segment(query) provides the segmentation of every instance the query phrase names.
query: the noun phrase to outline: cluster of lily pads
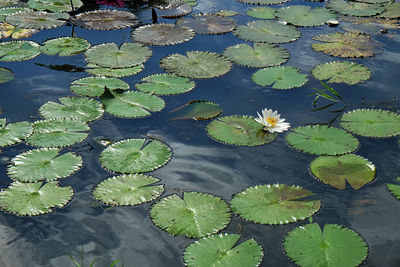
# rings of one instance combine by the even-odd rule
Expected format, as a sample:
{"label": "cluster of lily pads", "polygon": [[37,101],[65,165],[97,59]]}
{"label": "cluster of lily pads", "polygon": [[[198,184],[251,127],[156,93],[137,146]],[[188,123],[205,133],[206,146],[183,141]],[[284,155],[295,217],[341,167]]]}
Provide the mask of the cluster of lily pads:
{"label": "cluster of lily pads", "polygon": [[[98,119],[106,112],[113,116],[132,119],[145,117],[164,109],[165,103],[160,96],[186,93],[195,88],[194,79],[208,79],[225,75],[232,67],[232,63],[249,68],[259,68],[251,77],[256,84],[280,90],[285,90],[303,86],[308,80],[308,75],[291,66],[282,66],[290,56],[289,52],[278,44],[292,42],[301,37],[300,27],[320,26],[331,23],[342,14],[349,24],[363,24],[363,17],[374,16],[375,21],[400,17],[399,2],[367,0],[356,2],[329,0],[324,8],[295,5],[277,9],[265,6],[251,8],[245,13],[258,19],[240,26],[231,18],[236,12],[222,11],[211,14],[197,14],[187,17],[196,1],[171,1],[155,9],[160,18],[176,19],[176,23],[159,23],[137,27],[131,33],[133,43],[106,43],[93,46],[85,39],[77,37],[63,37],[48,40],[42,44],[31,41],[9,41],[0,43],[0,62],[29,60],[42,53],[49,55],[70,56],[83,53],[87,62],[85,70],[90,76],[73,81],[69,87],[77,96],[60,97],[58,102],[47,101],[38,110],[43,119],[32,123],[26,122],[7,123],[5,119],[0,119],[0,148],[22,142],[38,148],[21,153],[12,159],[6,171],[14,183],[0,192],[0,208],[8,212],[25,216],[44,214],[66,205],[74,196],[71,186],[59,186],[57,181],[71,175],[82,167],[82,157],[71,152],[63,153],[62,148],[81,142],[88,137],[89,123]],[[267,184],[249,187],[233,195],[229,205],[220,197],[201,192],[186,192],[181,195],[172,194],[157,200],[150,208],[150,218],[157,227],[171,234],[200,239],[187,246],[183,256],[187,266],[259,266],[264,253],[261,246],[252,238],[239,243],[240,234],[217,234],[230,223],[232,212],[247,221],[268,225],[281,225],[309,218],[321,208],[321,199],[311,199],[313,193],[297,185]],[[375,165],[364,158],[353,153],[359,146],[359,141],[351,133],[365,137],[384,138],[400,135],[400,114],[376,109],[356,109],[343,114],[340,119],[340,128],[322,125],[295,127],[286,136],[287,143],[296,150],[320,156],[310,163],[310,171],[317,179],[338,189],[345,189],[346,183],[357,190],[375,178]],[[146,173],[164,166],[172,158],[172,151],[166,143],[150,138],[132,138],[113,143],[102,151],[99,160],[103,168],[117,174],[95,186],[93,198],[107,205],[118,206],[134,206],[155,200],[163,194],[164,188],[159,179]],[[26,7],[15,0],[9,0],[8,7],[0,9],[1,36],[17,39],[26,38],[37,31],[61,26],[67,22],[92,30],[111,30],[137,26],[138,20],[134,13],[113,9],[90,11],[71,16],[70,0],[29,0]],[[359,235],[352,230],[333,224],[326,224],[322,230],[318,224],[311,223],[296,228],[285,237],[283,244],[285,253],[296,263],[302,266],[357,266],[367,257],[367,245]],[[263,145],[273,141],[279,135],[265,130],[265,126],[252,116],[244,115],[219,116],[222,110],[216,103],[194,99],[176,111],[177,118],[189,117],[199,120],[214,119],[206,127],[207,134],[213,139],[226,144],[249,146]],[[197,34],[221,34],[229,32],[253,44],[241,43],[226,48],[222,54],[206,51],[188,51],[184,54],[172,54],[161,59],[160,65],[166,72],[145,77],[130,90],[130,85],[119,78],[134,75],[140,72],[152,54],[150,46],[167,46],[189,41]],[[343,33],[338,31],[331,34],[321,34],[312,38],[320,43],[312,43],[313,50],[341,57],[366,57],[374,55],[382,46],[367,34],[354,31]],[[314,67],[310,73],[317,79],[352,85],[370,79],[371,71],[366,67],[351,61],[332,61]],[[239,0],[244,3],[266,5],[287,2],[283,0]],[[0,67],[0,84],[13,79],[13,71]],[[391,184],[387,187],[399,199],[400,185]],[[75,9],[83,4],[78,0],[72,0]]]}

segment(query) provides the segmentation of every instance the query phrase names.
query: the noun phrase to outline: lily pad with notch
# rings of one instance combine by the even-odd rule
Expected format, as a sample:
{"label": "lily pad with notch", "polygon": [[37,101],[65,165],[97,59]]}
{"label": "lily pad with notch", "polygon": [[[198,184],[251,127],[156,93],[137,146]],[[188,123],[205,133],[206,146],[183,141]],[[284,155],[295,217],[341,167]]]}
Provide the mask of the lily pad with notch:
{"label": "lily pad with notch", "polygon": [[276,66],[273,67],[261,69],[255,72],[252,76],[252,80],[257,84],[261,86],[272,86],[273,89],[285,90],[303,86],[308,80],[307,74],[299,73],[299,69],[294,67],[286,66]]}
{"label": "lily pad with notch", "polygon": [[[399,200],[400,200],[400,184],[386,184],[387,188],[392,195]],[[396,180],[398,182],[400,182],[400,177],[397,177]]]}
{"label": "lily pad with notch", "polygon": [[28,0],[27,5],[31,8],[37,10],[47,10],[53,12],[69,12],[73,11],[71,6],[71,2],[74,8],[74,9],[78,9],[84,4],[79,0]]}
{"label": "lily pad with notch", "polygon": [[31,123],[25,121],[19,122],[10,123],[6,124],[6,119],[0,119],[0,147],[3,147],[11,145],[18,143],[27,138],[32,134],[33,129]]}
{"label": "lily pad with notch", "polygon": [[216,117],[221,114],[223,110],[219,105],[212,102],[207,101],[203,100],[192,100],[184,105],[170,112],[175,116],[171,120],[191,119],[198,120],[207,120],[212,119]]}
{"label": "lily pad with notch", "polygon": [[380,4],[373,4],[357,2],[353,1],[337,0],[329,0],[326,5],[326,8],[334,11],[338,13],[343,15],[354,16],[372,16],[377,15],[383,12],[385,9],[384,5]]}
{"label": "lily pad with notch", "polygon": [[188,14],[192,11],[191,5],[185,1],[179,0],[171,0],[168,4],[160,6],[158,6],[154,9],[158,17],[169,19],[172,19],[184,16]]}
{"label": "lily pad with notch", "polygon": [[230,32],[236,27],[236,22],[232,19],[228,17],[221,16],[212,14],[205,14],[199,13],[201,14],[196,14],[192,15],[192,18],[186,18],[188,17],[178,19],[176,23],[179,26],[184,26],[193,29],[196,33],[203,34],[220,34]]}
{"label": "lily pad with notch", "polygon": [[68,20],[70,16],[66,13],[51,13],[44,11],[24,10],[26,11],[21,11],[17,13],[12,14],[6,17],[6,22],[10,24],[21,28],[41,30],[55,28],[64,25]]}
{"label": "lily pad with notch", "polygon": [[306,27],[319,26],[324,25],[327,21],[338,18],[336,14],[325,8],[317,7],[312,9],[310,6],[298,5],[291,5],[293,6],[284,7],[275,11],[274,15],[279,19],[285,21],[293,25],[297,26]]}
{"label": "lily pad with notch", "polygon": [[328,83],[344,83],[352,85],[365,81],[369,79],[371,75],[371,71],[366,67],[360,64],[353,62],[345,61],[341,62],[337,61],[332,61],[334,62],[330,62],[318,65],[311,70],[312,75],[319,80],[328,80]]}
{"label": "lily pad with notch", "polygon": [[115,89],[128,90],[130,86],[125,82],[121,80],[116,78],[96,77],[87,77],[72,81],[70,87],[71,91],[79,95],[86,96],[94,97],[98,97],[104,94],[106,87],[110,90],[117,90]]}
{"label": "lily pad with notch", "polygon": [[31,41],[11,41],[7,42],[4,42],[0,43],[0,61],[10,62],[15,61],[20,61],[32,59],[40,54],[40,45],[35,42]]}
{"label": "lily pad with notch", "polygon": [[117,78],[131,76],[136,74],[140,72],[144,69],[144,65],[142,64],[137,65],[132,67],[122,68],[114,68],[100,67],[94,64],[87,64],[85,71],[90,74],[100,77],[106,77]]}
{"label": "lily pad with notch", "polygon": [[189,79],[184,77],[177,76],[172,74],[152,74],[154,75],[147,76],[141,79],[141,83],[135,84],[136,88],[143,92],[159,95],[175,95],[189,92],[195,87],[195,83]]}
{"label": "lily pad with notch", "polygon": [[254,7],[256,8],[251,8],[246,11],[246,14],[252,17],[262,19],[275,19],[275,15],[274,14],[276,10],[275,8],[265,7]]}
{"label": "lily pad with notch", "polygon": [[13,39],[21,39],[30,37],[31,35],[36,33],[40,31],[39,30],[33,29],[25,29],[17,27],[5,22],[1,23],[0,24],[0,39],[7,38],[9,37]]}
{"label": "lily pad with notch", "polygon": [[86,40],[82,38],[72,37],[61,37],[52,39],[45,41],[41,47],[41,52],[48,55],[69,56],[75,55],[86,51],[90,47],[90,43]]}
{"label": "lily pad with notch", "polygon": [[190,40],[194,37],[195,33],[193,30],[187,27],[179,26],[172,24],[159,23],[159,24],[144,25],[134,30],[131,34],[134,41],[147,45],[160,46],[174,45],[182,43]]}
{"label": "lily pad with notch", "polygon": [[98,10],[81,13],[71,18],[71,22],[80,27],[86,28],[92,30],[110,30],[121,29],[125,28],[132,27],[138,24],[138,19],[135,14],[131,13],[131,12],[113,9],[106,9],[102,10]]}
{"label": "lily pad with notch", "polygon": [[0,84],[5,83],[14,79],[14,75],[13,71],[9,70],[10,69],[0,67]]}

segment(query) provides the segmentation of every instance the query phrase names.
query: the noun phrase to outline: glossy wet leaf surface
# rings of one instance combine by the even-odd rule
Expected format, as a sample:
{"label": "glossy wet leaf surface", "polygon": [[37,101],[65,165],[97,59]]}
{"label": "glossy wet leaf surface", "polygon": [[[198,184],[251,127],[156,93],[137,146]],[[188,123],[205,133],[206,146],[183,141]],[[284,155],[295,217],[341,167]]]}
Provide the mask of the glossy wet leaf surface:
{"label": "glossy wet leaf surface", "polygon": [[4,62],[15,61],[20,61],[32,59],[40,54],[40,46],[36,42],[30,41],[11,41],[9,42],[4,42],[0,43],[0,61],[6,61]]}
{"label": "glossy wet leaf surface", "polygon": [[113,30],[136,26],[138,23],[137,17],[133,13],[125,11],[113,9],[105,9],[103,10],[98,10],[81,13],[77,15],[71,19],[74,24],[81,27],[93,30]]}
{"label": "glossy wet leaf surface", "polygon": [[257,84],[261,86],[272,86],[273,89],[278,89],[283,90],[290,89],[303,86],[308,80],[307,74],[299,73],[299,69],[294,67],[286,66],[278,66],[276,67],[266,68],[256,71],[252,76],[252,80]]}
{"label": "glossy wet leaf surface", "polygon": [[14,73],[10,70],[6,68],[1,68],[0,66],[0,84],[5,83],[14,79]]}
{"label": "glossy wet leaf surface", "polygon": [[147,76],[141,79],[141,82],[135,84],[136,88],[143,92],[159,95],[173,95],[185,93],[191,91],[195,87],[195,83],[189,79],[184,77],[177,76],[172,74],[152,74],[154,75]]}
{"label": "glossy wet leaf surface", "polygon": [[221,16],[210,14],[194,14],[191,18],[189,17],[182,18],[177,20],[176,24],[179,26],[184,26],[193,29],[196,33],[203,34],[217,34],[226,33],[231,31],[235,28],[236,24],[234,20],[228,17]]}
{"label": "glossy wet leaf surface", "polygon": [[33,34],[38,32],[38,30],[34,29],[25,29],[17,27],[14,26],[5,22],[1,23],[0,24],[0,39],[11,37],[9,38],[14,39],[21,39],[30,37]]}
{"label": "glossy wet leaf surface", "polygon": [[103,95],[105,88],[107,88],[110,90],[117,90],[115,89],[128,90],[130,86],[125,82],[121,80],[116,78],[94,77],[86,77],[81,79],[75,80],[71,83],[70,87],[71,91],[79,95],[85,96],[96,97]]}
{"label": "glossy wet leaf surface", "polygon": [[[71,4],[70,0],[29,0],[27,4],[31,8],[37,10],[45,10],[53,12],[68,12],[72,11]],[[72,2],[74,9],[78,9],[84,4],[79,0],[72,0]]]}
{"label": "glossy wet leaf surface", "polygon": [[322,80],[328,80],[328,83],[345,83],[351,85],[359,83],[365,81],[369,79],[371,75],[371,71],[366,67],[360,64],[353,62],[345,61],[341,62],[337,61],[332,61],[334,62],[330,62],[318,65],[311,70],[312,75],[317,79]]}
{"label": "glossy wet leaf surface", "polygon": [[191,119],[198,120],[208,120],[216,117],[221,114],[223,110],[219,105],[212,102],[201,100],[191,100],[186,104],[170,112],[173,117],[171,120]]}
{"label": "glossy wet leaf surface", "polygon": [[326,8],[330,9],[338,13],[343,15],[356,16],[373,16],[382,13],[385,9],[384,5],[378,4],[374,4],[355,2],[351,1],[339,0],[329,0],[326,5]]}
{"label": "glossy wet leaf surface", "polygon": [[132,38],[137,42],[148,45],[158,46],[173,45],[185,42],[190,40],[194,37],[195,33],[193,30],[187,27],[176,26],[175,24],[163,24],[159,24],[145,25],[140,27],[136,29],[132,32]]}
{"label": "glossy wet leaf surface", "polygon": [[280,9],[277,9],[274,15],[279,19],[287,22],[293,25],[298,26],[306,27],[313,26],[317,26],[324,25],[328,21],[332,19],[336,19],[337,15],[330,11],[324,8],[316,7],[318,8],[312,8],[308,6],[298,5],[294,5],[292,6],[284,7]]}
{"label": "glossy wet leaf surface", "polygon": [[66,13],[51,13],[44,11],[40,11],[26,10],[7,16],[6,22],[14,26],[21,27],[19,28],[35,29],[39,30],[55,28],[61,26],[65,24],[69,18],[69,15]]}
{"label": "glossy wet leaf surface", "polygon": [[30,136],[32,133],[32,128],[31,123],[24,121],[20,122],[6,123],[6,119],[0,119],[0,147],[3,147],[18,143]]}
{"label": "glossy wet leaf surface", "polygon": [[90,43],[86,40],[82,38],[70,37],[63,37],[59,38],[48,40],[44,42],[41,48],[42,53],[49,55],[68,56],[76,55],[85,51],[90,47]]}

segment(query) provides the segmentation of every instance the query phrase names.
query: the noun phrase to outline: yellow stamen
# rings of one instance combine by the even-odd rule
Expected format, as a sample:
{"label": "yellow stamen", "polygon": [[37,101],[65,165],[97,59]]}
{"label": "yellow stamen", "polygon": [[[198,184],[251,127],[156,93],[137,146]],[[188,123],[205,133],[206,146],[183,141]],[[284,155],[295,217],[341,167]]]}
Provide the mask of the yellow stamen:
{"label": "yellow stamen", "polygon": [[276,118],[272,117],[268,117],[267,120],[267,121],[272,127],[276,125],[278,121]]}

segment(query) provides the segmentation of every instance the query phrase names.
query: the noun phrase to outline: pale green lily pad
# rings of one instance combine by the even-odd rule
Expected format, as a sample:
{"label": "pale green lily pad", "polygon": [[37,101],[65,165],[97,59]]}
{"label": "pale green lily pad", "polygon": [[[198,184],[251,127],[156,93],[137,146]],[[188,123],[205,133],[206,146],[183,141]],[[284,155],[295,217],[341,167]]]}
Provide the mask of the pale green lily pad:
{"label": "pale green lily pad", "polygon": [[262,19],[274,19],[275,17],[274,12],[275,14],[276,9],[275,8],[265,7],[254,7],[256,8],[251,8],[246,11],[246,14],[252,17]]}
{"label": "pale green lily pad", "polygon": [[301,33],[296,27],[289,25],[285,25],[277,21],[267,20],[258,20],[249,22],[245,25],[240,25],[232,32],[240,38],[249,41],[255,42],[278,43],[285,43],[292,42],[296,40],[301,37]]}
{"label": "pale green lily pad", "polygon": [[19,28],[5,22],[1,23],[0,24],[0,39],[7,38],[9,37],[13,39],[21,39],[30,37],[33,34],[38,32],[38,30],[34,29],[27,29]]}
{"label": "pale green lily pad", "polygon": [[325,224],[323,232],[317,223],[313,223],[297,227],[286,236],[283,244],[286,255],[294,261],[298,265],[303,267],[310,266],[358,266],[365,260],[368,254],[368,246],[361,236],[352,230],[335,224]]}
{"label": "pale green lily pad", "polygon": [[353,62],[343,61],[345,62],[332,61],[334,62],[330,62],[318,65],[311,70],[312,75],[317,79],[322,80],[328,80],[328,83],[344,83],[352,85],[365,81],[369,79],[371,75],[371,71],[366,67],[360,64]]}
{"label": "pale green lily pad", "polygon": [[247,44],[240,44],[232,46],[226,48],[223,54],[225,56],[235,63],[242,66],[260,68],[273,66],[283,64],[289,59],[290,55],[288,51],[284,48],[279,46],[263,43],[254,43],[253,47]]}
{"label": "pale green lily pad", "polygon": [[88,64],[86,67],[85,71],[95,76],[104,77],[112,77],[117,78],[135,75],[136,74],[140,72],[144,69],[144,65],[142,64],[137,65],[132,67],[124,68],[108,68],[100,67],[94,64]]}
{"label": "pale green lily pad", "polygon": [[79,95],[86,96],[94,97],[98,97],[104,94],[105,88],[107,88],[110,90],[117,90],[115,89],[128,90],[130,86],[125,82],[121,80],[116,78],[96,77],[86,77],[73,81],[70,86],[71,91]]}
{"label": "pale green lily pad", "polygon": [[9,7],[5,8],[1,8],[0,11],[0,22],[4,22],[6,18],[8,15],[16,13],[20,11],[26,10],[26,8],[24,7]]}
{"label": "pale green lily pad", "polygon": [[212,102],[201,100],[192,100],[184,105],[170,112],[175,116],[171,120],[189,119],[200,120],[208,120],[216,117],[221,114],[223,110],[219,105]]}
{"label": "pale green lily pad", "polygon": [[74,193],[72,188],[69,186],[65,187],[61,187],[55,182],[51,182],[45,183],[41,182],[37,183],[22,183],[17,181],[12,183],[8,188],[4,189],[0,192],[0,208],[7,212],[23,216],[34,216],[52,212],[55,207],[62,208],[72,199]]}
{"label": "pale green lily pad", "polygon": [[332,19],[336,19],[337,15],[330,11],[325,8],[318,7],[316,8],[311,8],[310,6],[296,5],[285,7],[277,9],[274,15],[279,19],[287,22],[293,25],[305,27],[315,26],[319,26],[324,25],[328,21]]}
{"label": "pale green lily pad", "polygon": [[238,1],[246,4],[261,5],[273,5],[285,3],[291,0],[238,0]]}
{"label": "pale green lily pad", "polygon": [[400,2],[393,2],[386,5],[385,4],[385,9],[383,13],[381,13],[378,17],[394,19],[396,18],[400,18]]}
{"label": "pale green lily pad", "polygon": [[8,42],[4,42],[0,43],[0,61],[10,62],[11,61],[20,61],[32,59],[40,54],[40,45],[35,42],[31,41],[12,41]]}
{"label": "pale green lily pad", "polygon": [[261,69],[255,72],[252,76],[252,80],[257,84],[261,86],[272,86],[273,89],[278,89],[283,90],[290,89],[303,86],[308,80],[307,74],[299,73],[299,69],[294,67],[284,66],[278,66],[274,67]]}
{"label": "pale green lily pad", "polygon": [[33,123],[33,133],[30,137],[25,140],[28,144],[39,147],[62,147],[69,146],[82,141],[87,138],[88,134],[85,132],[90,130],[86,123],[79,120],[65,119],[50,119],[46,120],[37,121]]}
{"label": "pale green lily pad", "polygon": [[101,103],[95,100],[89,98],[83,97],[62,97],[58,99],[61,104],[55,102],[49,101],[42,105],[39,109],[40,115],[46,119],[60,119],[64,118],[82,120],[80,121],[89,122],[95,120],[99,118],[103,115],[104,111],[103,107]]}
{"label": "pale green lily pad", "polygon": [[6,124],[6,119],[0,119],[0,147],[3,147],[18,143],[27,138],[31,135],[33,130],[31,124],[28,122],[22,121],[24,122],[18,122],[10,123]]}
{"label": "pale green lily pad", "polygon": [[9,69],[0,67],[0,84],[3,83],[5,83],[14,79],[14,73],[10,70]]}
{"label": "pale green lily pad", "polygon": [[184,235],[191,238],[197,238],[207,236],[218,232],[227,226],[230,220],[230,211],[228,206],[225,201],[218,197],[209,194],[197,192],[184,192],[182,198],[176,194],[170,195],[162,199],[153,205],[150,211],[150,216],[154,224],[163,230],[173,235]]}
{"label": "pale green lily pad", "polygon": [[[53,12],[68,12],[72,11],[71,4],[71,0],[29,0],[27,4],[30,8],[37,10],[47,10]],[[80,0],[72,0],[72,3],[75,10],[79,9],[83,4]]]}
{"label": "pale green lily pad", "polygon": [[160,23],[156,24],[145,25],[140,27],[136,29],[131,33],[132,39],[138,42],[146,45],[161,46],[174,45],[182,43],[191,40],[195,36],[195,32],[191,28],[180,26],[173,24],[169,24]]}
{"label": "pale green lily pad", "polygon": [[106,169],[114,172],[123,173],[137,173],[150,172],[163,166],[168,162],[172,155],[171,149],[167,145],[160,141],[152,139],[150,141],[143,138],[137,139],[129,139],[120,141],[109,146],[102,152],[99,159],[102,166]]}
{"label": "pale green lily pad", "polygon": [[239,14],[238,12],[230,10],[220,10],[214,13],[216,15],[228,17],[234,16]]}
{"label": "pale green lily pad", "polygon": [[193,29],[196,33],[201,34],[220,34],[230,32],[236,27],[236,22],[232,19],[228,17],[210,14],[205,14],[199,13],[201,14],[195,14],[191,17],[185,17],[178,19],[176,23],[178,26],[182,26],[187,27]]}
{"label": "pale green lily pad", "polygon": [[395,136],[400,134],[400,115],[396,113],[389,111],[377,109],[358,109],[347,112],[343,115],[339,124],[345,129],[356,134],[367,137],[378,137],[382,138]]}
{"label": "pale green lily pad", "polygon": [[331,185],[338,189],[345,189],[347,183],[355,190],[357,190],[374,179],[375,175],[375,165],[370,162],[366,159],[357,155],[350,154],[339,156],[321,156],[312,161],[310,165],[310,171],[316,178],[324,183]]}
{"label": "pale green lily pad", "polygon": [[192,7],[197,5],[198,4],[197,0],[181,0],[186,3],[190,6]]}
{"label": "pale green lily pad", "polygon": [[190,51],[186,53],[186,56],[181,54],[173,54],[161,59],[160,64],[166,71],[171,72],[183,77],[203,79],[216,77],[221,76],[229,72],[232,66],[231,62],[226,58],[217,53],[201,51]]}
{"label": "pale green lily pad", "polygon": [[6,19],[6,22],[10,24],[21,28],[42,30],[47,29],[55,28],[61,26],[65,24],[69,18],[69,15],[66,13],[50,13],[43,11],[39,11],[27,10],[23,11],[9,15]]}
{"label": "pale green lily pad", "polygon": [[184,77],[177,76],[172,74],[155,74],[142,78],[140,83],[135,84],[136,88],[144,92],[159,95],[173,95],[185,93],[191,91],[195,87],[195,83],[189,79]]}
{"label": "pale green lily pad", "polygon": [[86,40],[82,38],[72,37],[61,37],[59,38],[52,39],[44,42],[41,48],[42,53],[49,55],[70,56],[75,55],[81,53],[85,51],[90,47],[90,43]]}
{"label": "pale green lily pad", "polygon": [[321,204],[321,200],[302,200],[302,199],[313,195],[313,193],[298,186],[292,186],[281,184],[269,184],[267,185],[259,185],[254,187],[250,187],[243,191],[234,195],[230,203],[232,211],[248,221],[264,224],[286,224],[307,218],[311,216],[320,209]]}
{"label": "pale green lily pad", "polygon": [[134,26],[138,24],[138,20],[135,14],[131,12],[114,9],[104,9],[102,10],[97,10],[81,13],[75,16],[71,17],[71,22],[80,27],[86,28],[92,30],[110,30],[121,29]]}
{"label": "pale green lily pad", "polygon": [[11,165],[8,166],[7,172],[10,177],[21,182],[36,182],[45,180],[46,181],[53,181],[58,179],[67,177],[71,175],[82,167],[83,162],[81,157],[70,152],[60,155],[60,149],[52,148],[43,148],[28,151],[18,155],[11,160]]}
{"label": "pale green lily pad", "polygon": [[373,16],[382,13],[385,9],[384,5],[378,4],[372,4],[356,2],[352,1],[338,0],[329,0],[326,5],[326,8],[331,9],[334,11],[343,15],[356,16]]}
{"label": "pale green lily pad", "polygon": [[125,206],[127,205],[132,206],[141,204],[152,201],[161,195],[164,191],[164,185],[152,185],[160,180],[152,176],[141,174],[130,174],[126,175],[114,176],[103,181],[97,185],[93,192],[93,197],[97,200],[109,205]]}
{"label": "pale green lily pad", "polygon": [[0,3],[0,7],[10,7],[16,5],[18,5],[20,2],[20,0],[2,0]]}
{"label": "pale green lily pad", "polygon": [[85,56],[87,62],[93,64],[97,65],[101,67],[118,68],[123,68],[132,67],[143,63],[148,60],[152,53],[152,52],[149,48],[137,43],[124,43],[119,47],[114,43],[106,43],[98,45],[92,47],[86,51]]}
{"label": "pale green lily pad", "polygon": [[207,133],[211,138],[223,143],[235,145],[250,146],[254,146],[266,144],[272,142],[276,138],[277,134],[273,134],[265,132],[262,125],[255,121],[254,117],[250,116],[237,116],[227,116],[218,118],[214,120],[206,126]]}
{"label": "pale green lily pad", "polygon": [[330,127],[322,125],[317,125],[315,126],[302,126],[294,128],[286,137],[286,141],[294,148],[303,152],[318,155],[339,155],[353,152],[359,147],[359,140],[345,131],[334,127]]}
{"label": "pale green lily pad", "polygon": [[252,267],[259,266],[263,257],[263,251],[261,246],[252,238],[246,240],[239,243],[240,235],[224,233],[224,234],[215,235],[203,238],[190,244],[186,249],[183,256],[186,266],[191,267],[205,266],[222,267],[228,266],[231,267]]}
{"label": "pale green lily pad", "polygon": [[[399,200],[400,200],[400,185],[398,184],[386,184],[387,187],[390,193]],[[399,176],[396,180],[399,182],[400,182],[400,178]]]}

